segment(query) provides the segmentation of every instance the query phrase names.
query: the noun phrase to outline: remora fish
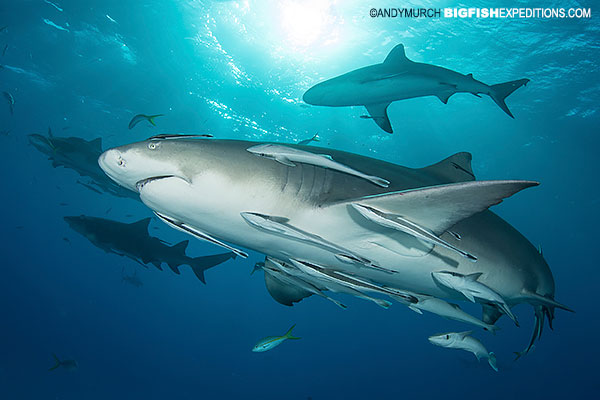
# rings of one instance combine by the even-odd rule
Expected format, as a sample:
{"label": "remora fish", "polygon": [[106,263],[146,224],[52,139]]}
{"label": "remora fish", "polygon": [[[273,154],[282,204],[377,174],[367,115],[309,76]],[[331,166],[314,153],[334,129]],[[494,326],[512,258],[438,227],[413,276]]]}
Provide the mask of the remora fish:
{"label": "remora fish", "polygon": [[440,245],[456,252],[462,256],[475,261],[478,259],[469,253],[459,249],[451,244],[441,239],[432,232],[425,228],[413,223],[398,215],[390,215],[373,208],[359,204],[352,204],[352,207],[358,211],[363,216],[367,219],[375,223],[385,227],[398,230],[414,236],[419,239],[435,244]]}
{"label": "remora fish", "polygon": [[[390,188],[382,188],[335,170],[319,168],[290,168],[279,163],[269,162],[246,151],[258,142],[206,139],[143,141],[108,150],[98,159],[102,169],[115,181],[138,194],[143,202],[154,211],[174,218],[191,227],[233,244],[251,249],[279,260],[309,259],[312,263],[355,276],[380,285],[455,301],[466,300],[462,294],[439,286],[432,278],[433,271],[451,270],[466,275],[476,271],[484,273],[478,280],[496,292],[512,307],[521,303],[542,307],[545,315],[553,318],[555,307],[568,309],[554,300],[555,284],[548,264],[533,245],[508,223],[487,209],[523,189],[538,185],[531,181],[475,181],[469,153],[459,153],[426,168],[409,168],[340,151],[315,148],[314,152],[329,152],[335,160],[357,170],[363,170],[391,179]],[[246,222],[240,213],[250,211],[263,215],[284,216],[288,224],[302,231],[311,233],[376,263],[380,267],[398,271],[392,274],[339,260],[331,250],[303,241],[257,229]],[[442,232],[440,238],[477,256],[477,264],[442,246],[431,252],[431,245],[404,233],[382,228],[358,217],[351,204],[362,204],[389,214],[400,215],[432,232]],[[294,303],[304,298],[294,288],[279,284],[278,296]],[[495,308],[483,303],[483,321],[493,325],[501,315]],[[141,181],[148,181],[138,192],[137,183]]]}
{"label": "remora fish", "polygon": [[48,371],[52,371],[55,370],[60,367],[70,371],[75,370],[78,368],[78,363],[74,360],[63,360],[61,361],[54,353],[53,356],[55,360],[55,365],[48,369]]}
{"label": "remora fish", "polygon": [[381,294],[383,293],[388,294],[384,290],[380,290],[373,285],[366,285],[362,282],[341,274],[337,274],[333,271],[329,271],[319,266],[305,261],[295,260],[291,259],[290,262],[305,274],[316,278],[325,287],[329,290],[340,293],[344,293],[352,295],[356,297],[371,301],[384,308],[388,308],[392,304],[388,301],[372,297],[365,294],[362,290],[367,290]]}
{"label": "remora fish", "polygon": [[85,237],[97,247],[107,252],[130,258],[145,267],[149,262],[162,271],[161,263],[165,262],[174,273],[180,274],[179,265],[189,265],[196,276],[201,282],[205,283],[204,271],[235,257],[235,253],[228,253],[192,258],[184,254],[189,241],[183,241],[173,246],[166,245],[158,238],[149,236],[148,229],[150,218],[145,219],[129,224],[101,218],[85,216],[68,216],[64,218],[71,228]]}
{"label": "remora fish", "polygon": [[307,164],[334,170],[364,179],[384,188],[389,186],[390,182],[382,178],[363,173],[333,160],[330,155],[316,154],[295,148],[273,144],[260,144],[262,145],[253,146],[247,149],[248,152],[263,157],[274,160],[284,165],[292,167],[296,166],[295,162]]}
{"label": "remora fish", "polygon": [[487,359],[490,366],[497,372],[498,372],[496,357],[493,352],[488,352],[481,342],[475,338],[469,336],[473,331],[466,331],[457,333],[455,332],[430,336],[428,339],[431,343],[437,346],[448,348],[465,350],[474,354],[478,361],[482,358]]}
{"label": "remora fish", "polygon": [[156,126],[154,119],[161,116],[164,116],[164,114],[149,115],[139,114],[133,117],[129,123],[128,127],[130,130],[134,127],[140,122],[145,120],[149,122],[152,126]]}
{"label": "remora fish", "polygon": [[261,340],[253,347],[252,352],[262,352],[270,350],[279,345],[284,341],[289,339],[296,340],[301,339],[292,335],[292,331],[295,326],[295,324],[282,336],[270,336],[265,338]]}
{"label": "remora fish", "polygon": [[392,296],[393,297],[402,303],[406,304],[410,309],[422,315],[422,311],[427,311],[440,316],[444,318],[457,321],[475,325],[495,334],[498,329],[495,325],[488,324],[464,311],[456,304],[446,302],[445,300],[430,296],[412,293],[410,294],[417,299],[417,303],[408,303],[405,299]]}
{"label": "remora fish", "polygon": [[475,298],[481,299],[485,302],[490,302],[498,306],[500,310],[510,317],[518,327],[519,324],[516,317],[512,312],[510,308],[506,303],[502,296],[486,285],[477,281],[477,280],[483,273],[474,273],[466,275],[449,271],[436,271],[431,273],[434,280],[444,286],[459,292],[472,302],[476,302]]}
{"label": "remora fish", "polygon": [[454,93],[470,93],[478,97],[482,94],[488,95],[505,113],[514,118],[505,103],[505,99],[518,88],[528,83],[530,79],[522,79],[494,85],[488,85],[473,78],[472,74],[465,75],[445,68],[429,64],[413,62],[406,57],[404,46],[399,43],[388,55],[383,63],[364,67],[320,83],[307,90],[303,96],[304,102],[313,105],[338,107],[351,106],[365,106],[370,116],[380,128],[389,133],[393,132],[387,113],[388,106],[394,101],[426,96],[436,96],[445,104]]}

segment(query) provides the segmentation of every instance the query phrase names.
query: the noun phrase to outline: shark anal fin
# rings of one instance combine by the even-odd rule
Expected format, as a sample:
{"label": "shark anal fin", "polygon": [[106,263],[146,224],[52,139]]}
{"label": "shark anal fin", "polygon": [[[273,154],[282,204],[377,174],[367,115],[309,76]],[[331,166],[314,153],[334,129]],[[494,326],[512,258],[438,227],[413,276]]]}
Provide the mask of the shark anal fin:
{"label": "shark anal fin", "polygon": [[380,103],[378,104],[374,104],[364,105],[367,111],[371,117],[377,124],[380,128],[389,133],[394,133],[389,119],[387,113],[387,109],[390,103]]}

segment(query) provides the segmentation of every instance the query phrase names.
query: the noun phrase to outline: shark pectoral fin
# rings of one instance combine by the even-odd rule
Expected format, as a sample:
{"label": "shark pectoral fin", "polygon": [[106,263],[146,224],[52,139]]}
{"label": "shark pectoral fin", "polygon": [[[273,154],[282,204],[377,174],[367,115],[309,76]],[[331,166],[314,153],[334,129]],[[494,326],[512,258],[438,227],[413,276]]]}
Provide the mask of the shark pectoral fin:
{"label": "shark pectoral fin", "polygon": [[296,165],[286,157],[282,156],[276,156],[275,155],[274,160],[284,165],[291,167],[295,167]]}
{"label": "shark pectoral fin", "polygon": [[474,297],[470,292],[464,291],[459,292],[464,295],[468,300],[474,303],[476,302]]}
{"label": "shark pectoral fin", "polygon": [[476,181],[434,186],[417,189],[412,189],[353,199],[335,204],[345,206],[349,203],[357,203],[381,210],[382,212],[404,216],[413,223],[426,228],[439,236],[458,222],[499,203],[504,199],[526,188],[538,185],[538,182],[528,181],[506,180],[504,181]]}
{"label": "shark pectoral fin", "polygon": [[378,104],[374,104],[364,105],[367,111],[371,117],[377,124],[380,128],[389,133],[394,133],[389,119],[387,113],[387,109],[390,103],[380,103]]}

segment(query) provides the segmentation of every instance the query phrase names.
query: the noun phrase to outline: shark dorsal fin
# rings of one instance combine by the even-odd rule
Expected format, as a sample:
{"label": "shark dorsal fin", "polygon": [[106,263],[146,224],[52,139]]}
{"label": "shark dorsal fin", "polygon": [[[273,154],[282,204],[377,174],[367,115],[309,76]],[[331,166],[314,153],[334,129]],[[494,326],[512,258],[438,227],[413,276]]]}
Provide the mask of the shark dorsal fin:
{"label": "shark dorsal fin", "polygon": [[147,233],[148,231],[148,227],[151,220],[151,218],[146,218],[132,223],[130,224],[131,226],[136,228],[142,230]]}
{"label": "shark dorsal fin", "polygon": [[405,50],[403,44],[399,44],[393,48],[390,52],[386,58],[383,63],[386,64],[401,64],[411,61],[406,57]]}
{"label": "shark dorsal fin", "polygon": [[423,171],[429,173],[440,179],[442,183],[460,182],[475,181],[475,176],[473,173],[471,165],[472,155],[467,152],[459,152],[437,163],[421,169]]}
{"label": "shark dorsal fin", "polygon": [[465,338],[465,337],[470,335],[474,332],[471,330],[469,331],[458,332],[455,334],[461,338]]}
{"label": "shark dorsal fin", "polygon": [[477,281],[477,279],[483,274],[479,272],[480,273],[474,273],[466,275],[465,276],[466,279],[472,281]]}
{"label": "shark dorsal fin", "polygon": [[187,240],[185,240],[172,246],[172,248],[176,250],[181,250],[185,255],[185,252],[189,243],[189,241]]}
{"label": "shark dorsal fin", "polygon": [[89,142],[93,147],[97,147],[101,152],[102,150],[102,139],[103,138],[99,137],[95,139],[94,139]]}

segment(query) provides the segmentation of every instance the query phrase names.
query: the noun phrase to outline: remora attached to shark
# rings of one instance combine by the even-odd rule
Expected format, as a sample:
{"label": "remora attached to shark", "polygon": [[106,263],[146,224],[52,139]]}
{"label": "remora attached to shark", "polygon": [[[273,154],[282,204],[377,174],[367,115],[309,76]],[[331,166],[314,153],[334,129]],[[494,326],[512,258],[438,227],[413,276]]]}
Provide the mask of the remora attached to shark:
{"label": "remora attached to shark", "polygon": [[398,44],[388,55],[382,63],[360,68],[317,84],[306,91],[303,96],[303,101],[311,105],[336,107],[353,106],[365,106],[370,116],[380,128],[389,133],[393,132],[387,113],[387,109],[391,102],[425,96],[437,96],[445,105],[451,96],[457,93],[470,93],[478,97],[482,94],[489,96],[505,113],[514,118],[504,100],[518,88],[528,83],[530,79],[522,79],[494,85],[488,85],[475,79],[472,74],[465,75],[436,65],[415,62],[408,59],[403,44]]}
{"label": "remora attached to shark", "polygon": [[84,216],[67,216],[63,218],[71,228],[85,237],[96,246],[107,252],[130,258],[145,267],[150,263],[160,269],[164,261],[174,273],[180,274],[179,265],[189,265],[198,279],[205,283],[204,271],[235,257],[235,253],[225,253],[193,258],[186,255],[188,241],[183,241],[173,246],[169,246],[159,239],[148,234],[149,217],[130,224],[96,217]]}
{"label": "remora attached to shark", "polygon": [[[390,182],[389,188],[380,187],[360,177],[318,165],[298,162],[294,167],[250,153],[246,150],[261,143],[243,141],[203,139],[179,139],[175,140],[148,140],[108,150],[99,157],[100,166],[116,182],[138,193],[144,203],[176,226],[185,225],[190,233],[199,232],[223,242],[255,250],[282,262],[292,264],[298,260],[317,266],[325,273],[333,271],[387,288],[457,301],[464,300],[463,294],[434,282],[432,272],[454,271],[463,275],[482,273],[478,281],[502,297],[508,307],[527,302],[545,312],[536,315],[536,333],[546,316],[553,317],[555,307],[567,308],[554,300],[555,289],[553,276],[546,262],[534,246],[508,223],[487,209],[523,189],[538,185],[531,181],[475,181],[469,153],[459,153],[429,167],[414,169],[344,152],[313,147],[314,154],[328,153],[337,162],[359,171],[384,178]],[[356,205],[376,210],[382,214],[399,216],[412,227],[404,231],[376,224],[356,210]],[[270,290],[277,293],[276,301],[291,304],[314,293],[273,279]],[[285,229],[304,235],[282,235],[276,223],[271,229],[258,229],[247,221],[249,214],[273,221],[285,221]],[[475,299],[482,306],[484,324],[494,324],[502,314],[497,304]],[[365,268],[365,264],[348,262],[339,258],[339,247],[381,268]],[[429,236],[425,239],[419,235],[424,232],[439,237],[447,245],[439,245]],[[310,284],[320,290],[327,289],[327,282],[318,286],[310,279]],[[474,256],[475,261],[462,255],[457,249]],[[324,246],[313,237],[334,245]]]}

